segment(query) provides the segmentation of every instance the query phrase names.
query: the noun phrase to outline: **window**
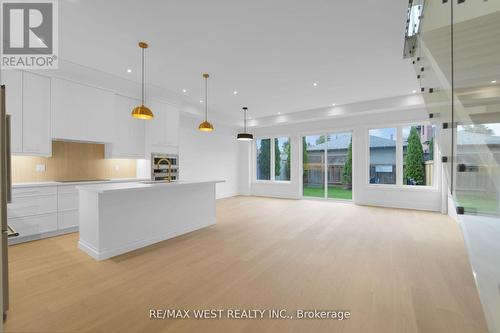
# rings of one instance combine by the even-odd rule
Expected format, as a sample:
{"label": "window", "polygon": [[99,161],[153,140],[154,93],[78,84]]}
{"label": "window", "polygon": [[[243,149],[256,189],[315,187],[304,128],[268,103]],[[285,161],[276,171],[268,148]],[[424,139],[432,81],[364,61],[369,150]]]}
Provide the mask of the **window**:
{"label": "window", "polygon": [[369,158],[370,162],[369,171],[370,175],[369,182],[372,184],[396,184],[396,154],[397,132],[397,128],[382,128],[380,129],[373,129],[369,130],[369,152],[370,156]]}
{"label": "window", "polygon": [[406,126],[402,128],[403,156],[403,169],[402,184],[404,185],[421,186],[433,186],[434,164],[434,141],[435,127],[431,125],[414,125],[412,126]]}
{"label": "window", "polygon": [[404,125],[391,128],[387,128],[373,129],[369,130],[369,159],[370,163],[369,170],[369,183],[374,184],[389,184],[407,186],[435,186],[434,140],[436,127],[430,124],[420,124]]}
{"label": "window", "polygon": [[256,139],[256,180],[290,181],[291,177],[291,165],[290,142],[290,137],[278,137],[274,138]]}
{"label": "window", "polygon": [[290,138],[286,137],[274,138],[275,145],[274,146],[274,155],[275,159],[274,163],[275,167],[275,180],[280,181],[290,181]]}
{"label": "window", "polygon": [[257,153],[256,178],[258,180],[271,180],[271,148],[270,144],[271,140],[269,139],[257,139],[256,142]]}

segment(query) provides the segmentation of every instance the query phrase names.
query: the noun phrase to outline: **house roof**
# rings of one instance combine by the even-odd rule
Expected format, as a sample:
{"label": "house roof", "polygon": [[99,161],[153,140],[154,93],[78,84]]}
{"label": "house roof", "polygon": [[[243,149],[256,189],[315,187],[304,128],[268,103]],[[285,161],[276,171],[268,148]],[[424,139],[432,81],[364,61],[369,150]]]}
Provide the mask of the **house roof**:
{"label": "house roof", "polygon": [[[351,141],[351,134],[332,134],[330,141],[327,142],[327,150],[336,150],[347,149]],[[395,147],[396,141],[384,138],[370,135],[370,147],[377,148],[391,147]],[[307,151],[323,150],[324,148],[323,144],[318,145],[307,146]]]}
{"label": "house roof", "polygon": [[496,136],[480,133],[463,130],[458,131],[457,139],[458,145],[500,145],[500,136]]}
{"label": "house roof", "polygon": [[[496,136],[463,130],[458,132],[458,145],[500,145],[500,136]],[[327,142],[327,150],[337,150],[348,149],[351,138],[351,134],[335,134],[331,136],[331,140]],[[395,147],[396,143],[394,140],[370,135],[370,147],[375,148]],[[324,150],[323,144],[308,146],[307,149],[309,151]],[[405,141],[404,145],[406,145]]]}

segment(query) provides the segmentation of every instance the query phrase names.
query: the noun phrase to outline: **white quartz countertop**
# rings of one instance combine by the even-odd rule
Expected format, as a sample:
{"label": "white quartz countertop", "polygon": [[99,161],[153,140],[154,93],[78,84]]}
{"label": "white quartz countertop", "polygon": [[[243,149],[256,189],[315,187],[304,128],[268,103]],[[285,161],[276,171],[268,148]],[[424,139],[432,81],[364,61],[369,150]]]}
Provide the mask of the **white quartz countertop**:
{"label": "white quartz countertop", "polygon": [[152,182],[148,181],[138,182],[116,183],[105,183],[77,186],[77,190],[81,190],[94,192],[101,193],[117,191],[124,191],[144,189],[156,189],[173,188],[183,186],[202,184],[213,183],[222,183],[226,180],[199,180],[197,181],[188,181],[164,182]]}
{"label": "white quartz countertop", "polygon": [[55,181],[33,182],[14,183],[12,186],[14,188],[33,187],[42,186],[53,186],[76,185],[99,184],[110,184],[117,183],[136,182],[147,181],[150,179],[144,178],[113,178],[108,180],[84,181],[67,182]]}

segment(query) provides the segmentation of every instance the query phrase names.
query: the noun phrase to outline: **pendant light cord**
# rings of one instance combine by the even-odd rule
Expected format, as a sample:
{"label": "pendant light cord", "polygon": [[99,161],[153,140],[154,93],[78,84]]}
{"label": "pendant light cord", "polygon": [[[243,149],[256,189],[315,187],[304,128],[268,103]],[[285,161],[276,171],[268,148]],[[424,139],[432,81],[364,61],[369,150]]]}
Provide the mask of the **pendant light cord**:
{"label": "pendant light cord", "polygon": [[247,133],[247,110],[245,107],[244,112],[244,132]]}
{"label": "pendant light cord", "polygon": [[144,92],[144,82],[145,62],[144,60],[145,54],[144,55],[145,50],[146,49],[142,48],[142,70],[141,79],[142,83],[141,96],[141,104],[144,105],[144,97],[145,93]]}
{"label": "pendant light cord", "polygon": [[208,107],[208,79],[209,78],[205,77],[205,121],[207,121]]}

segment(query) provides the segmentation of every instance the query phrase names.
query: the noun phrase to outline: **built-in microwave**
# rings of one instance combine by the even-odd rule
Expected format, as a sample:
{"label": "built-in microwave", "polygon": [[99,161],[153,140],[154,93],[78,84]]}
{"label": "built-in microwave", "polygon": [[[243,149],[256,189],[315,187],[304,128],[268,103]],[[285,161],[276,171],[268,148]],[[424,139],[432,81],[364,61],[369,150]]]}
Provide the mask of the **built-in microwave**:
{"label": "built-in microwave", "polygon": [[179,173],[178,156],[177,154],[167,154],[151,153],[151,181],[177,181]]}

